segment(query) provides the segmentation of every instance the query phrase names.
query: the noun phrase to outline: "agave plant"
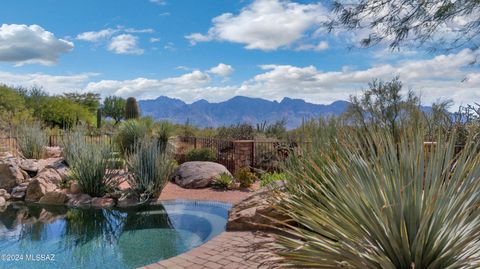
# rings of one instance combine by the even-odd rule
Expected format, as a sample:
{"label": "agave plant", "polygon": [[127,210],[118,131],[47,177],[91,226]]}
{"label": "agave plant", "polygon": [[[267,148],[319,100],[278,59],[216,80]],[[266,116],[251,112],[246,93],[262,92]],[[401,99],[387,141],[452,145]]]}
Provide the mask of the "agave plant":
{"label": "agave plant", "polygon": [[128,158],[127,166],[132,175],[126,179],[132,190],[144,200],[148,200],[150,197],[154,197],[159,195],[170,179],[174,169],[175,163],[168,152],[165,151],[163,145],[154,139],[148,139],[144,139],[136,142],[133,152]]}
{"label": "agave plant", "polygon": [[127,155],[131,153],[135,145],[135,142],[149,135],[151,131],[152,123],[147,120],[127,120],[121,124],[115,136],[115,140],[118,146],[122,153],[122,154]]}
{"label": "agave plant", "polygon": [[422,129],[404,131],[399,142],[395,143],[392,135],[384,131],[373,131],[369,134],[358,135],[345,139],[321,140],[312,152],[300,158],[293,157],[287,165],[288,181],[283,191],[274,192],[271,198],[276,208],[298,225],[286,225],[281,229],[287,234],[276,238],[276,251],[280,258],[279,263],[286,267],[315,268],[443,268],[478,268],[480,264],[480,157],[478,145],[469,140],[459,154],[453,139],[438,137],[435,147],[425,148]]}

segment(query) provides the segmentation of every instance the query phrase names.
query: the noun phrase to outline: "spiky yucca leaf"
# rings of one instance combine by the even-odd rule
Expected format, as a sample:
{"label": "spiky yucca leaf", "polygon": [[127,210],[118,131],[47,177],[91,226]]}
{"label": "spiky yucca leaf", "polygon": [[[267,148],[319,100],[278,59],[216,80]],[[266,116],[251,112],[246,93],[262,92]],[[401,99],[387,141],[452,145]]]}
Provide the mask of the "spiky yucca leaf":
{"label": "spiky yucca leaf", "polygon": [[136,142],[134,148],[133,152],[128,158],[127,165],[131,175],[127,180],[132,190],[145,199],[159,195],[170,179],[174,169],[175,163],[169,153],[165,151],[164,146],[155,139],[148,139],[147,138]]}
{"label": "spiky yucca leaf", "polygon": [[478,145],[469,141],[460,153],[456,154],[454,141],[440,137],[433,148],[426,150],[421,129],[404,133],[398,145],[386,131],[373,131],[369,134],[352,136],[348,139],[330,139],[329,143],[320,141],[311,153],[301,158],[293,158],[288,165],[289,180],[284,191],[274,193],[272,200],[278,210],[300,225],[283,228],[290,236],[277,236],[276,244],[283,266],[299,267],[334,268],[340,267],[351,268],[478,268],[480,264],[480,159]]}
{"label": "spiky yucca leaf", "polygon": [[44,149],[48,144],[48,139],[47,135],[39,122],[33,122],[35,123],[22,125],[18,127],[16,131],[17,139],[17,146],[24,158],[31,159],[40,159],[43,157]]}

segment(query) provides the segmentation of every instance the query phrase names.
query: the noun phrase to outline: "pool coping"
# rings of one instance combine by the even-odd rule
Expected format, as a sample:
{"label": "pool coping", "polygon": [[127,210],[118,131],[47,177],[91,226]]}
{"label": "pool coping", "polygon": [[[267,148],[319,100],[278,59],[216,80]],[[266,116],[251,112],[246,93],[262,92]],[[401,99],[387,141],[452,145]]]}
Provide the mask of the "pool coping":
{"label": "pool coping", "polygon": [[190,269],[195,268],[216,269],[223,268],[228,269],[251,268],[260,268],[264,267],[268,268],[272,265],[268,261],[271,256],[271,254],[258,248],[264,244],[272,242],[273,238],[268,234],[249,231],[241,231],[237,232],[229,231],[225,231],[201,245],[184,253],[178,255],[158,262],[138,268],[143,269]]}

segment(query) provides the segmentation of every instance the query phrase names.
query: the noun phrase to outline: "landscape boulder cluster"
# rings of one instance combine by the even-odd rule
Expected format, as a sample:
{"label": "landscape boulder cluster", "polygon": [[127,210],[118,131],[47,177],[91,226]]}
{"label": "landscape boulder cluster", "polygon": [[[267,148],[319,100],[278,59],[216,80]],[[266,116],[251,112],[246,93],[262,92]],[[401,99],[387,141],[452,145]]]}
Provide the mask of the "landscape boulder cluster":
{"label": "landscape boulder cluster", "polygon": [[61,183],[65,181],[68,173],[68,167],[65,163],[62,154],[62,149],[57,147],[47,147],[45,150],[46,153],[44,159],[24,159],[8,153],[0,157],[0,208],[5,207],[9,202],[22,201],[50,205],[85,206],[90,206],[106,208],[111,208],[117,204],[120,206],[130,206],[139,203],[133,198],[123,199],[118,194],[108,194],[103,197],[92,197],[87,194],[82,193],[77,183],[73,181],[68,189],[61,188]]}

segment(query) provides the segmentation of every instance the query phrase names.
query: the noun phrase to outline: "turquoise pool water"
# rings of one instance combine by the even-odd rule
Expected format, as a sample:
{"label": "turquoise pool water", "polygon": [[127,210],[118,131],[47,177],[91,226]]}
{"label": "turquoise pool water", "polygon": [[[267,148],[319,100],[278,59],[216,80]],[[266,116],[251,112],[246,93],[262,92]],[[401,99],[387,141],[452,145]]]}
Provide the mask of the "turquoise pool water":
{"label": "turquoise pool water", "polygon": [[202,244],[225,230],[226,219],[230,205],[221,203],[186,201],[169,201],[162,204],[115,210],[74,208],[19,204],[11,204],[4,211],[0,210],[0,268],[136,268],[178,255]]}

